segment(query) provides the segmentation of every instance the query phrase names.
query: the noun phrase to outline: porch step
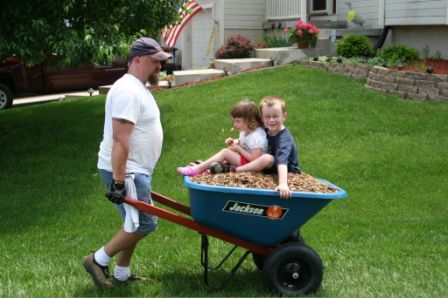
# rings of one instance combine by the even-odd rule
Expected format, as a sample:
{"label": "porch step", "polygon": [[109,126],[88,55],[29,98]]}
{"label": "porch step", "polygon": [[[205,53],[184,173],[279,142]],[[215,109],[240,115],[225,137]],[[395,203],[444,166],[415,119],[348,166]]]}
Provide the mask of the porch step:
{"label": "porch step", "polygon": [[226,70],[230,76],[230,74],[235,74],[248,69],[260,67],[267,67],[272,66],[271,59],[261,58],[246,58],[242,59],[219,59],[215,60],[215,69]]}
{"label": "porch step", "polygon": [[192,83],[201,81],[207,79],[215,78],[224,76],[224,72],[223,70],[215,69],[195,69],[193,70],[173,71],[174,79],[174,83],[176,86],[180,86],[188,83]]}
{"label": "porch step", "polygon": [[258,58],[262,58],[271,60],[272,57],[275,61],[275,65],[279,65],[291,63],[300,60],[307,58],[307,54],[302,50],[295,47],[282,47],[280,48],[267,48],[255,49],[255,56]]}

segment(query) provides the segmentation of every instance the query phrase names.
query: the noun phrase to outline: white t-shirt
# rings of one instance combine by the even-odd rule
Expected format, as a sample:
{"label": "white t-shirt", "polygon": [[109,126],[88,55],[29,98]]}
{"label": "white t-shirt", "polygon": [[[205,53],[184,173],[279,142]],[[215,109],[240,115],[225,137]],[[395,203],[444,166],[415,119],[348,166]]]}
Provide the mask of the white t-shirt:
{"label": "white t-shirt", "polygon": [[251,153],[253,149],[261,149],[263,153],[267,153],[268,149],[267,144],[267,140],[266,133],[264,129],[260,127],[258,127],[252,132],[248,134],[244,132],[240,132],[239,139],[239,143],[241,147],[249,153]]}
{"label": "white t-shirt", "polygon": [[98,168],[112,172],[112,163],[111,156],[113,140],[112,118],[127,120],[135,124],[130,136],[129,143],[129,153],[126,165],[126,173],[136,172],[151,175],[156,164],[160,156],[163,142],[163,132],[160,120],[160,112],[153,96],[143,83],[131,74],[125,74],[123,77],[116,81],[108,93],[105,106],[105,113],[104,132],[103,139],[100,145],[98,164]]}

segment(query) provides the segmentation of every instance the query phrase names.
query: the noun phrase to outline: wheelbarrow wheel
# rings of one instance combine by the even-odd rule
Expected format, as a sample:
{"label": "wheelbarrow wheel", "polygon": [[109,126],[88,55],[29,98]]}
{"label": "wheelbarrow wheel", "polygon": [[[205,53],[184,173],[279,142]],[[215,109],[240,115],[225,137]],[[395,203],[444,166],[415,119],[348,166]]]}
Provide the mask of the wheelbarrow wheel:
{"label": "wheelbarrow wheel", "polygon": [[304,239],[300,233],[300,231],[298,230],[296,230],[284,241],[282,243],[296,242],[301,245],[305,245],[306,244]]}
{"label": "wheelbarrow wheel", "polygon": [[311,248],[307,246],[294,243],[288,243],[282,245],[273,252],[266,260],[263,267],[263,277],[265,285],[283,295],[304,295],[315,291],[321,285],[323,274],[323,264],[319,255]]}
{"label": "wheelbarrow wheel", "polygon": [[259,270],[262,270],[264,266],[265,261],[266,261],[267,256],[259,254],[255,252],[252,252],[252,256],[254,263]]}
{"label": "wheelbarrow wheel", "polygon": [[[286,239],[282,242],[282,244],[286,243],[295,242],[299,244],[300,245],[306,245],[304,239],[300,234],[299,230],[296,230]],[[256,266],[259,270],[262,270],[267,257],[268,256],[261,255],[257,253],[253,252],[252,253],[252,257],[254,262]]]}

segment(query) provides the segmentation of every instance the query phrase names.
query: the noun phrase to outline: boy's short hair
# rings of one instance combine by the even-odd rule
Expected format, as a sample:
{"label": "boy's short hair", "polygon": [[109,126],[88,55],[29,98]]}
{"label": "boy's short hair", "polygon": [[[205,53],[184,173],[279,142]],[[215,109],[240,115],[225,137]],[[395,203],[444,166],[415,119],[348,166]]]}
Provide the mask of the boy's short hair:
{"label": "boy's short hair", "polygon": [[285,113],[286,109],[286,103],[281,97],[277,96],[267,96],[261,100],[259,107],[260,111],[261,114],[262,110],[262,107],[265,106],[270,107],[274,105],[275,104],[280,104],[282,109],[282,112]]}
{"label": "boy's short hair", "polygon": [[248,99],[244,99],[235,104],[231,109],[230,114],[232,118],[242,118],[246,120],[249,129],[255,129],[261,126],[262,122],[260,116],[256,103]]}

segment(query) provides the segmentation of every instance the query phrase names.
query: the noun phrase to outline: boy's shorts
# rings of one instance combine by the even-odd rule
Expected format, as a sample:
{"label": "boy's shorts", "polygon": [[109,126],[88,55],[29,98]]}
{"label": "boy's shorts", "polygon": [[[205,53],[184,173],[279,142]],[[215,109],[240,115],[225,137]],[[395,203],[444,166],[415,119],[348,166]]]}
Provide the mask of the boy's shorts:
{"label": "boy's shorts", "polygon": [[[134,173],[135,176],[134,181],[137,193],[138,200],[148,203],[152,204],[150,183],[152,178],[150,175],[139,173]],[[139,226],[135,232],[136,233],[142,235],[146,235],[156,230],[157,228],[157,217],[141,211],[139,211]],[[113,174],[107,170],[99,169],[99,172],[102,178],[103,183],[108,190],[112,182]],[[121,217],[124,221],[126,214],[123,203],[119,205],[116,205]]]}

